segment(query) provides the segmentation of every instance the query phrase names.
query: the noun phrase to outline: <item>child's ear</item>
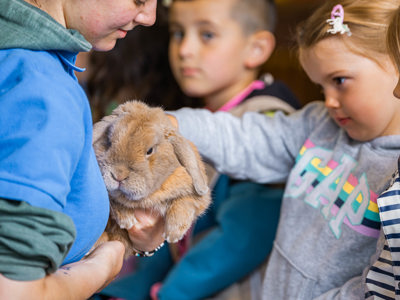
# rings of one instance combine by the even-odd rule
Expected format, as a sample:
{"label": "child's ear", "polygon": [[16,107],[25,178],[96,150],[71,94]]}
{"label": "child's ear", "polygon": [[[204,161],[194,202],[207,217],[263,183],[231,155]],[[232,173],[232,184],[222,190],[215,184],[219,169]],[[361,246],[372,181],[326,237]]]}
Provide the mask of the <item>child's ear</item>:
{"label": "child's ear", "polygon": [[275,48],[275,38],[273,34],[268,31],[265,30],[254,33],[250,38],[249,47],[249,51],[245,61],[245,66],[251,69],[256,68],[260,66],[268,60]]}

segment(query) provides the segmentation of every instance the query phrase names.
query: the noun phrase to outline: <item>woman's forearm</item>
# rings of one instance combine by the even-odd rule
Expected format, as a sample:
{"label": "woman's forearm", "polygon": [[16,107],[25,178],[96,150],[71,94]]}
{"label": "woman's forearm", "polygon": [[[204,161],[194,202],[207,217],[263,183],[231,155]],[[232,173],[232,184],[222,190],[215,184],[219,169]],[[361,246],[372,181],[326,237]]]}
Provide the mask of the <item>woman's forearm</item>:
{"label": "woman's forearm", "polygon": [[14,281],[0,275],[0,299],[33,299],[44,300],[49,299],[53,300],[74,299],[86,299],[98,291],[111,282],[121,269],[124,255],[124,246],[119,242],[114,241],[102,244],[97,248],[87,257],[78,262],[64,266],[53,273],[41,279],[33,281]]}

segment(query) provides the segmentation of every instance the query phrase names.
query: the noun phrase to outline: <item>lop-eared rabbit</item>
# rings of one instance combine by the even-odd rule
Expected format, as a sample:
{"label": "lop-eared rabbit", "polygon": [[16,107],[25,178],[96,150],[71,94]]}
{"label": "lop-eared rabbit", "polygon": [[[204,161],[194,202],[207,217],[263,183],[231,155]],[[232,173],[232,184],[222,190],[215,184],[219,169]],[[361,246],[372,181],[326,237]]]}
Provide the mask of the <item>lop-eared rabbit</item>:
{"label": "lop-eared rabbit", "polygon": [[210,195],[204,166],[200,156],[192,143],[182,137],[161,108],[151,107],[140,101],[129,101],[115,108],[111,115],[105,117],[94,125],[93,136],[93,144],[98,162],[109,194],[110,202],[110,217],[105,231],[98,243],[108,240],[121,240],[126,246],[126,258],[137,252],[129,239],[126,229],[131,228],[137,222],[134,215],[135,208],[144,208],[156,211],[165,217],[165,224],[164,237],[168,242],[173,243],[181,239],[198,216],[206,210],[210,203]]}

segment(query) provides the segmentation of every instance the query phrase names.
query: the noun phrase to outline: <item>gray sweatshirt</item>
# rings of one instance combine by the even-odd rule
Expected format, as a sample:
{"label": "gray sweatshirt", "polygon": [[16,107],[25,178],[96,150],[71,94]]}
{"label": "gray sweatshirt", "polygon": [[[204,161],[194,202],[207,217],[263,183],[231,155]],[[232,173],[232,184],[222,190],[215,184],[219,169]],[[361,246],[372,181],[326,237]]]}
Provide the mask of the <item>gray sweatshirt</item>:
{"label": "gray sweatshirt", "polygon": [[206,110],[185,108],[171,113],[178,119],[180,132],[195,144],[205,159],[213,164],[218,171],[239,179],[248,179],[262,183],[287,182],[282,205],[278,231],[265,276],[262,299],[280,300],[293,299],[360,299],[364,296],[362,270],[369,265],[370,258],[375,251],[380,228],[379,214],[376,202],[377,196],[387,188],[396,166],[400,148],[400,136],[383,136],[368,142],[359,142],[352,139],[330,118],[323,102],[313,102],[288,117],[278,112],[273,118],[254,113],[247,113],[240,119],[224,112],[212,113]]}

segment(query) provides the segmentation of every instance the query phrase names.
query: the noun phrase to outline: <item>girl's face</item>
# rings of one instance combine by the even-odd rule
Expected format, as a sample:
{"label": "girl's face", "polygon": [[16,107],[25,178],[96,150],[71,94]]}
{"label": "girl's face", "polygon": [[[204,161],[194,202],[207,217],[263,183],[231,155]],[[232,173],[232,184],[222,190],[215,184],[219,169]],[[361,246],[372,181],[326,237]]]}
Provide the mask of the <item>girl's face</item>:
{"label": "girl's face", "polygon": [[170,29],[169,59],[173,73],[182,90],[189,96],[203,98],[208,106],[220,107],[243,89],[251,82],[244,64],[249,37],[245,36],[242,32],[240,24],[231,18],[230,13],[233,0],[197,0],[195,1],[177,1],[172,4],[169,17]]}
{"label": "girl's face", "polygon": [[124,38],[128,32],[138,25],[148,26],[153,25],[155,21],[157,0],[73,0],[69,1],[65,1],[64,11],[65,27],[78,30],[92,45],[95,50],[104,51],[111,50],[115,45],[117,39]]}
{"label": "girl's face", "polygon": [[332,119],[354,139],[360,141],[368,141],[380,136],[400,134],[400,102],[393,94],[393,90],[396,85],[397,73],[389,57],[384,57],[380,60],[382,67],[378,65],[375,61],[350,51],[340,38],[333,37],[322,40],[310,48],[300,50],[300,61],[305,71],[311,80],[320,86],[325,96],[325,104]]}

